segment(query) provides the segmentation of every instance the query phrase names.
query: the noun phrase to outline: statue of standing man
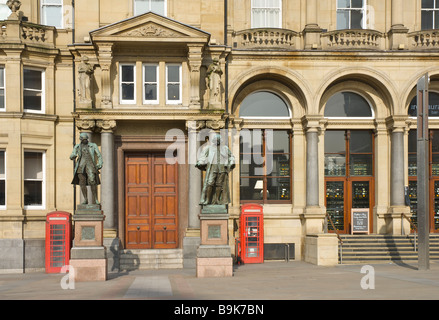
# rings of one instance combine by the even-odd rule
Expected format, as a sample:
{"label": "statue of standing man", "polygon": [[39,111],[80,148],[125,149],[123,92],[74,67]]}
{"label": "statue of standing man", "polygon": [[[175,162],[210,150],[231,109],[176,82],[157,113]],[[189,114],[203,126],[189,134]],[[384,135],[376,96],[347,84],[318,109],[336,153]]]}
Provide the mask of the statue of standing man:
{"label": "statue of standing man", "polygon": [[[101,154],[96,144],[88,141],[88,135],[85,133],[81,133],[79,138],[81,143],[76,144],[70,156],[71,161],[76,159],[76,162],[72,184],[80,186],[84,201],[83,200],[82,204],[99,204],[97,194],[97,187],[100,183],[99,174],[99,170],[103,167],[103,162]],[[92,194],[93,198],[91,203],[88,202],[87,186],[91,187]]]}
{"label": "statue of standing man", "polygon": [[225,145],[221,143],[221,136],[216,134],[209,145],[204,148],[197,162],[196,167],[201,170],[206,172],[205,178],[202,191],[200,203],[202,205],[224,205],[230,203],[230,196],[228,183],[229,181],[228,176],[229,172],[235,168],[235,160],[229,148]]}

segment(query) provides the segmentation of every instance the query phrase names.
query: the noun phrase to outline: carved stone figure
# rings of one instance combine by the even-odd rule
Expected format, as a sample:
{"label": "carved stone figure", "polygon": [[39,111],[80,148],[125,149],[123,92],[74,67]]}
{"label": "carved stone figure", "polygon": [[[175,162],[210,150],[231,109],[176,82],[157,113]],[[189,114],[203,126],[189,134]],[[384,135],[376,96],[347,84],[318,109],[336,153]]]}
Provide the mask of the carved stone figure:
{"label": "carved stone figure", "polygon": [[[81,133],[79,138],[81,142],[75,146],[70,157],[71,161],[76,159],[76,162],[72,184],[80,185],[81,190],[84,200],[82,204],[95,204],[99,204],[97,196],[97,187],[100,183],[99,174],[99,170],[103,167],[103,162],[101,154],[96,144],[88,141],[88,137],[86,133]],[[90,203],[88,202],[87,186],[91,187],[92,194],[93,198]]]}
{"label": "carved stone figure", "polygon": [[230,203],[230,198],[228,180],[228,173],[235,168],[235,160],[229,148],[225,145],[221,143],[221,136],[217,133],[213,138],[211,143],[206,146],[201,153],[197,162],[196,167],[201,170],[206,172],[205,178],[201,195],[200,204],[203,205],[224,205]]}
{"label": "carved stone figure", "polygon": [[209,66],[207,72],[207,84],[210,91],[209,105],[213,107],[221,107],[221,77],[223,73],[218,59],[214,58],[212,63]]}
{"label": "carved stone figure", "polygon": [[6,4],[13,13],[17,12],[20,9],[21,5],[21,1],[17,0],[8,0],[6,3]]}
{"label": "carved stone figure", "polygon": [[79,79],[78,77],[79,82],[78,95],[80,103],[91,104],[91,77],[94,73],[93,66],[89,63],[89,59],[86,55],[81,58],[81,62],[78,67]]}

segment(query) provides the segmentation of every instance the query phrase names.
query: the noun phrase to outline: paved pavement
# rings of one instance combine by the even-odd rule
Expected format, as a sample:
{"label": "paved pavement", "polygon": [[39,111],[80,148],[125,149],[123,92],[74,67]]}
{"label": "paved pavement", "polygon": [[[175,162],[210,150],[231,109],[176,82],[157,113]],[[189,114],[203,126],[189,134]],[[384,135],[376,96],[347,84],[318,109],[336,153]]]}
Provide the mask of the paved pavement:
{"label": "paved pavement", "polygon": [[374,264],[366,266],[360,265],[339,265],[332,267],[317,266],[300,261],[291,261],[287,262],[266,262],[262,264],[251,264],[235,266],[233,278],[196,278],[194,269],[163,270],[138,270],[127,273],[111,273],[106,282],[84,282],[68,283],[66,274],[46,274],[41,272],[21,274],[0,274],[0,300],[136,300],[141,299],[164,300],[323,300],[370,300],[398,300],[413,299],[418,300],[439,299],[439,262],[431,261],[430,270],[419,271],[416,264]]}

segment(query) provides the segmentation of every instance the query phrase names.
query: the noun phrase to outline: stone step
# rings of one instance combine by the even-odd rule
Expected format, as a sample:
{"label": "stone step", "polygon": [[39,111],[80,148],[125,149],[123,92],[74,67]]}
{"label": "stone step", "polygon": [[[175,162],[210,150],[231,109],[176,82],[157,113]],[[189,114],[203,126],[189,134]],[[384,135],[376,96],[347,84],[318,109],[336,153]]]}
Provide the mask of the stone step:
{"label": "stone step", "polygon": [[183,268],[183,249],[133,249],[131,250],[122,250],[120,254],[120,266],[121,270],[152,269],[166,269]]}

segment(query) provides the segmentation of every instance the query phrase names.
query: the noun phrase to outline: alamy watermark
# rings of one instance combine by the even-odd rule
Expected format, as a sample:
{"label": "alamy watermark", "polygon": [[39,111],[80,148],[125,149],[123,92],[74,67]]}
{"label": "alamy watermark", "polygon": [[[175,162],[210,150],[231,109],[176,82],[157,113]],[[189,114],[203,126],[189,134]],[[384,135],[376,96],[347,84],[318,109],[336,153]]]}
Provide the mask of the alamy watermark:
{"label": "alamy watermark", "polygon": [[362,277],[360,284],[360,285],[363,290],[374,289],[375,289],[375,270],[373,266],[368,265],[364,265],[361,269],[361,273],[366,275]]}
{"label": "alamy watermark", "polygon": [[244,129],[240,130],[232,129],[221,129],[219,132],[211,129],[203,129],[193,133],[190,132],[187,136],[187,145],[186,142],[186,135],[184,131],[176,128],[168,130],[165,139],[167,141],[172,142],[166,150],[165,156],[168,164],[186,164],[195,165],[206,144],[213,140],[213,136],[219,133],[221,137],[220,146],[226,145],[232,150],[238,147],[241,159],[240,160],[241,165],[251,165],[254,171],[251,175],[259,176],[272,173],[273,169],[274,134],[272,129],[260,130],[262,129]]}

